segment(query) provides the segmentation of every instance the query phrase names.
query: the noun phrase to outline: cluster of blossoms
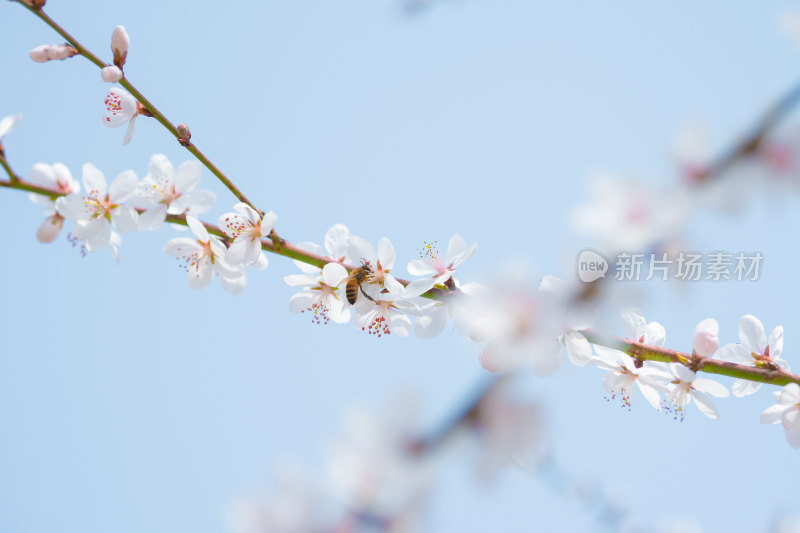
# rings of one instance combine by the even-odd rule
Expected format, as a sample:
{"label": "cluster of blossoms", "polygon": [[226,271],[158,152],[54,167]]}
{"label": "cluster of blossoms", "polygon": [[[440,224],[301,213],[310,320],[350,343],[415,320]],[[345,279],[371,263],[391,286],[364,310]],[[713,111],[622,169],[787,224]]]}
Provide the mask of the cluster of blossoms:
{"label": "cluster of blossoms", "polygon": [[[767,339],[762,323],[753,315],[744,315],[739,322],[739,342],[719,347],[719,325],[715,319],[702,320],[695,329],[692,356],[687,365],[680,363],[664,363],[637,359],[622,351],[595,344],[593,363],[607,372],[602,383],[612,398],[620,397],[623,405],[630,408],[635,383],[640,392],[654,408],[674,414],[675,418],[683,419],[686,407],[693,402],[702,413],[712,419],[719,419],[719,414],[710,397],[724,398],[729,396],[728,390],[717,381],[697,377],[691,366],[712,359],[773,371],[789,372],[789,365],[780,357],[783,347],[783,327],[775,327]],[[775,394],[777,403],[763,412],[761,419],[763,423],[783,423],[789,444],[800,449],[800,386],[792,382]],[[647,323],[642,314],[635,309],[626,309],[622,315],[627,338],[648,347],[662,347],[665,341],[665,329],[657,322]],[[756,393],[760,388],[762,383],[738,378],[733,384],[733,392],[736,397],[743,397]]]}
{"label": "cluster of blossoms", "polygon": [[158,154],[151,158],[146,175],[140,182],[132,169],[121,173],[109,185],[104,174],[92,164],[85,163],[82,174],[83,190],[63,163],[50,164],[38,163],[31,169],[30,182],[63,194],[54,200],[47,196],[31,193],[31,200],[45,207],[46,218],[36,233],[40,242],[51,242],[57,238],[66,220],[74,221],[70,239],[88,253],[109,247],[118,261],[122,234],[159,229],[166,222],[168,215],[184,217],[195,238],[180,237],[169,240],[164,247],[165,252],[179,259],[188,274],[190,286],[200,288],[207,285],[217,273],[226,291],[237,294],[244,290],[246,279],[244,267],[262,269],[267,267],[267,259],[261,251],[260,238],[268,236],[277,217],[271,212],[262,216],[250,207],[241,203],[234,206],[236,212],[223,214],[219,219],[220,228],[232,243],[229,249],[221,238],[212,234],[196,217],[210,210],[216,200],[212,191],[196,189],[201,180],[201,165],[195,161],[187,161],[176,169],[164,155]]}
{"label": "cluster of blossoms", "polygon": [[[397,280],[391,272],[395,265],[396,258],[395,249],[388,238],[380,238],[377,249],[365,239],[351,234],[345,226],[337,224],[328,231],[324,240],[324,248],[316,243],[300,243],[297,247],[328,259],[328,263],[321,269],[299,261],[294,261],[303,273],[286,276],[285,283],[302,289],[290,299],[290,309],[294,312],[311,312],[316,323],[346,323],[351,319],[362,330],[379,337],[393,333],[400,336],[408,336],[412,328],[411,317],[417,317],[415,332],[422,337],[434,336],[444,329],[448,317],[444,301],[432,304],[421,296],[432,288],[458,287],[459,283],[453,276],[457,267],[476,252],[477,244],[468,246],[462,237],[456,233],[451,239],[446,253],[443,257],[436,245],[426,245],[419,259],[408,263],[408,271],[415,275],[425,276],[404,284]],[[343,264],[353,264],[359,261],[362,266],[354,269],[349,275]]]}

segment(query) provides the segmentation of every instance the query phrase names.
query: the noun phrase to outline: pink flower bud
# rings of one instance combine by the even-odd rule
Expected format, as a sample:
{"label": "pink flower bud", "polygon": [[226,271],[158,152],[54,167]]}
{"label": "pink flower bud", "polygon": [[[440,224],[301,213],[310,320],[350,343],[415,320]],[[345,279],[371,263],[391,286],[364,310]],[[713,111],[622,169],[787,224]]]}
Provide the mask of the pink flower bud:
{"label": "pink flower bud", "polygon": [[711,318],[701,321],[697,326],[694,335],[694,352],[701,357],[710,357],[715,353],[719,346],[719,337],[718,339],[719,326],[716,320]]}
{"label": "pink flower bud", "polygon": [[33,61],[42,63],[52,60],[62,60],[78,54],[78,50],[67,44],[60,44],[56,45],[42,45],[33,49],[29,53],[29,55]]}
{"label": "pink flower bud", "polygon": [[114,64],[121,69],[125,63],[130,44],[130,40],[124,26],[117,26],[114,30],[112,34],[111,48],[114,55]]}
{"label": "pink flower bud", "polygon": [[59,44],[50,46],[49,55],[51,59],[63,60],[78,54],[77,50],[71,46],[66,44]]}
{"label": "pink flower bud", "polygon": [[29,55],[32,60],[36,62],[42,63],[46,62],[50,60],[49,53],[50,45],[42,45],[32,49],[29,53]]}
{"label": "pink flower bud", "polygon": [[123,74],[121,70],[116,66],[107,66],[102,69],[101,74],[103,80],[107,82],[114,83],[118,82],[122,78]]}

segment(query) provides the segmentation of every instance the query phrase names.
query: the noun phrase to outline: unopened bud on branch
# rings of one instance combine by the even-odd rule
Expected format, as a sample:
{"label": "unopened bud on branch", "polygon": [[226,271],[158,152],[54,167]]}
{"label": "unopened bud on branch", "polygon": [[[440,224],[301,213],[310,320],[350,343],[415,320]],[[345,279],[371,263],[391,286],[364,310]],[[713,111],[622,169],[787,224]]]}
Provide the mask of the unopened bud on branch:
{"label": "unopened bud on branch", "polygon": [[102,69],[101,74],[103,80],[107,82],[114,83],[118,82],[122,78],[123,74],[120,68],[116,66],[107,66]]}
{"label": "unopened bud on branch", "polygon": [[47,0],[23,0],[24,3],[34,9],[40,9],[45,6],[46,1]]}
{"label": "unopened bud on branch", "polygon": [[183,146],[187,146],[190,144],[191,134],[189,127],[185,124],[182,123],[177,126],[177,130],[179,137],[179,143]]}
{"label": "unopened bud on branch", "polygon": [[124,27],[120,25],[115,28],[112,34],[111,46],[114,57],[114,64],[121,69],[125,63],[130,44],[130,39]]}
{"label": "unopened bud on branch", "polygon": [[77,50],[71,46],[66,44],[59,44],[57,45],[42,45],[33,49],[29,52],[29,56],[33,61],[43,63],[52,60],[63,60],[78,54]]}
{"label": "unopened bud on branch", "polygon": [[719,337],[718,339],[719,327],[718,322],[714,319],[705,319],[698,324],[695,330],[694,337],[694,345],[693,347],[695,354],[701,357],[711,357],[715,353],[719,346]]}

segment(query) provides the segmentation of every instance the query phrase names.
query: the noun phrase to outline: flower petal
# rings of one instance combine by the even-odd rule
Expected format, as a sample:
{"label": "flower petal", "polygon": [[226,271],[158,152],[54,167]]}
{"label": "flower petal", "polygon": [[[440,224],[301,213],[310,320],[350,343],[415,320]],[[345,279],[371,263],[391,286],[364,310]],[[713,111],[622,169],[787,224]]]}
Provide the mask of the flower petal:
{"label": "flower petal", "polygon": [[665,328],[659,322],[651,322],[646,325],[644,331],[645,343],[655,346],[660,347],[665,344],[666,336]]}
{"label": "flower petal", "polygon": [[284,281],[287,285],[291,286],[304,287],[312,287],[318,285],[317,277],[306,274],[292,274],[284,277]]}
{"label": "flower petal", "polygon": [[776,424],[781,422],[782,416],[787,407],[779,404],[774,404],[763,411],[760,417],[760,422],[766,424]]}
{"label": "flower petal", "polygon": [[751,395],[758,391],[761,388],[762,384],[760,383],[742,379],[736,379],[732,385],[732,389],[734,396],[739,397],[743,397]]}
{"label": "flower petal", "polygon": [[107,189],[107,183],[104,174],[96,167],[90,163],[85,163],[83,166],[83,185],[88,194],[95,192],[100,196],[105,196]]}
{"label": "flower petal", "polygon": [[348,277],[348,272],[341,264],[335,263],[327,263],[322,270],[322,280],[327,286],[336,287],[340,285],[344,279]]}
{"label": "flower petal", "polygon": [[105,218],[99,218],[89,221],[76,223],[73,229],[73,234],[84,241],[88,251],[93,252],[101,249],[107,245],[110,241],[111,235],[111,226]]}
{"label": "flower petal", "polygon": [[719,420],[719,415],[717,409],[710,398],[701,392],[694,391],[692,395],[696,406],[704,415],[713,420]]}
{"label": "flower petal", "polygon": [[412,298],[420,296],[432,288],[435,284],[435,280],[431,278],[427,279],[420,279],[410,282],[404,289],[404,298]]}
{"label": "flower petal", "polygon": [[213,278],[214,272],[213,266],[211,264],[207,259],[202,261],[199,261],[194,269],[190,268],[187,273],[189,284],[190,287],[194,289],[200,289],[208,286]]}
{"label": "flower petal", "polygon": [[163,251],[169,255],[179,258],[188,256],[198,251],[199,250],[199,246],[196,240],[186,237],[178,237],[170,240],[164,245]]}
{"label": "flower petal", "polygon": [[762,324],[755,316],[747,314],[742,317],[739,324],[739,337],[742,344],[751,352],[760,354],[766,345],[766,335]]}
{"label": "flower petal", "polygon": [[194,234],[198,239],[200,241],[205,243],[210,240],[209,234],[205,226],[196,218],[190,215],[187,215],[186,218],[187,225]]}
{"label": "flower petal", "polygon": [[654,409],[659,410],[661,409],[661,398],[660,394],[656,388],[640,379],[637,379],[636,382],[639,389],[642,394],[648,402]]}
{"label": "flower petal", "polygon": [[423,339],[427,339],[432,338],[440,334],[444,329],[448,320],[448,313],[444,304],[433,305],[431,310],[419,317],[415,319],[414,329],[416,336]]}
{"label": "flower petal", "polygon": [[138,213],[131,205],[121,205],[111,211],[111,220],[115,229],[122,233],[132,233],[136,231],[138,226]]}
{"label": "flower petal", "polygon": [[412,326],[410,318],[404,314],[397,312],[395,313],[390,313],[390,330],[392,334],[402,337],[409,336]]}
{"label": "flower petal", "polygon": [[202,166],[198,161],[192,160],[188,160],[180,165],[175,176],[175,187],[177,192],[184,194],[191,192],[200,183],[202,176]]}
{"label": "flower petal", "polygon": [[568,356],[571,362],[576,365],[582,367],[587,365],[591,362],[592,352],[591,346],[586,338],[578,332],[571,331],[566,333],[561,337]]}
{"label": "flower petal", "polygon": [[135,122],[138,115],[134,114],[131,118],[129,122],[127,130],[123,139],[123,146],[128,144],[131,140],[134,132],[135,126]]}
{"label": "flower petal", "polygon": [[374,249],[371,243],[362,237],[351,235],[348,244],[349,253],[348,254],[353,262],[369,261],[374,262],[376,257]]}
{"label": "flower petal", "polygon": [[349,322],[351,315],[351,311],[348,305],[345,305],[344,301],[337,299],[329,299],[329,316],[333,322],[341,324]]}
{"label": "flower petal", "polygon": [[626,337],[637,341],[645,332],[646,321],[641,311],[633,307],[629,307],[622,310],[623,333]]}
{"label": "flower petal", "polygon": [[299,313],[308,309],[312,305],[314,298],[311,292],[305,290],[295,294],[290,297],[289,308],[292,313]]}
{"label": "flower petal", "polygon": [[437,274],[436,269],[427,261],[423,259],[417,259],[415,260],[411,260],[407,265],[407,270],[411,276],[431,276]]}
{"label": "flower petal", "polygon": [[749,350],[743,344],[727,344],[718,350],[715,355],[718,359],[739,364],[751,365],[753,363],[753,359]]}
{"label": "flower petal", "polygon": [[704,378],[697,378],[692,381],[692,386],[694,389],[718,398],[725,398],[729,396],[729,392],[725,386],[715,381]]}
{"label": "flower petal", "polygon": [[128,170],[119,174],[113,181],[110,186],[108,191],[109,199],[112,203],[117,204],[126,201],[136,193],[138,185],[138,182],[136,174],[133,170]]}
{"label": "flower petal", "polygon": [[273,211],[268,211],[263,217],[260,222],[261,234],[262,237],[268,237],[271,232],[278,217]]}
{"label": "flower petal", "polygon": [[222,286],[225,291],[232,295],[236,296],[244,292],[246,285],[246,281],[247,279],[245,275],[240,276],[231,278],[224,276],[220,276],[220,281]]}
{"label": "flower petal", "polygon": [[0,120],[0,140],[13,130],[16,125],[21,119],[21,114],[16,114],[18,115],[7,116]]}
{"label": "flower petal", "polygon": [[166,205],[162,204],[156,204],[144,212],[139,215],[138,224],[138,231],[148,231],[157,229],[161,227],[166,219],[167,211]]}
{"label": "flower petal", "polygon": [[378,241],[377,259],[381,264],[382,267],[387,270],[393,268],[396,259],[394,247],[388,238],[383,237]]}
{"label": "flower petal", "polygon": [[31,169],[29,176],[30,176],[30,181],[38,185],[46,187],[54,187],[56,184],[56,177],[55,172],[52,166],[44,163],[36,163]]}
{"label": "flower petal", "polygon": [[343,257],[348,258],[346,257],[348,252],[350,232],[348,228],[342,224],[334,224],[326,233],[324,240],[325,249],[330,257],[337,260]]}
{"label": "flower petal", "polygon": [[55,201],[56,210],[65,218],[71,220],[88,220],[90,214],[87,210],[85,200],[83,196],[78,193],[60,197]]}
{"label": "flower petal", "polygon": [[226,260],[232,265],[239,265],[245,263],[250,249],[250,239],[247,237],[237,237],[233,242],[228,249],[226,256]]}
{"label": "flower petal", "polygon": [[193,192],[189,198],[188,205],[186,208],[187,211],[195,215],[200,215],[209,211],[213,206],[216,201],[216,194],[208,190],[203,189]]}
{"label": "flower petal", "polygon": [[782,326],[777,326],[771,331],[769,338],[770,356],[774,359],[780,358],[783,348],[783,337],[784,331]]}

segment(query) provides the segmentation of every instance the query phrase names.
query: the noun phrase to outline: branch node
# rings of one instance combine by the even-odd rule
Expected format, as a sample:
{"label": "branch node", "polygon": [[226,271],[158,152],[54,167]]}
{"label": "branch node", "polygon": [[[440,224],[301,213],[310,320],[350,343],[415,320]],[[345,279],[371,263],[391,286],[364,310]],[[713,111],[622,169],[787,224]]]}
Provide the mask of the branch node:
{"label": "branch node", "polygon": [[148,109],[140,102],[137,101],[137,111],[139,115],[147,117],[152,117],[154,116],[152,112]]}
{"label": "branch node", "polygon": [[273,229],[270,233],[268,237],[272,242],[276,250],[280,251],[287,242],[277,234]]}
{"label": "branch node", "polygon": [[178,140],[179,144],[184,147],[188,147],[191,143],[190,141],[191,137],[191,133],[189,127],[184,123],[182,123],[177,126]]}

